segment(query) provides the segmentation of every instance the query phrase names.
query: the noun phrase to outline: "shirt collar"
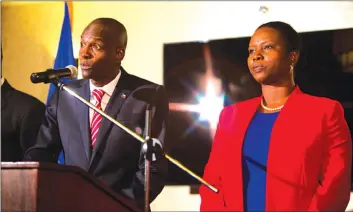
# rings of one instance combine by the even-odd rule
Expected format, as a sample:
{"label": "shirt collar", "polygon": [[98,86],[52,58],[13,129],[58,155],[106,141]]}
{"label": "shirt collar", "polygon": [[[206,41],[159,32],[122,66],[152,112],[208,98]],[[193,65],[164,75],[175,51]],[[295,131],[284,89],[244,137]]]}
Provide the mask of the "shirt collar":
{"label": "shirt collar", "polygon": [[115,88],[116,87],[121,75],[121,70],[120,70],[118,75],[110,82],[102,87],[96,87],[91,81],[90,79],[89,83],[90,81],[90,88],[91,94],[94,89],[102,89],[105,93],[106,94],[110,96],[112,96],[112,94]]}

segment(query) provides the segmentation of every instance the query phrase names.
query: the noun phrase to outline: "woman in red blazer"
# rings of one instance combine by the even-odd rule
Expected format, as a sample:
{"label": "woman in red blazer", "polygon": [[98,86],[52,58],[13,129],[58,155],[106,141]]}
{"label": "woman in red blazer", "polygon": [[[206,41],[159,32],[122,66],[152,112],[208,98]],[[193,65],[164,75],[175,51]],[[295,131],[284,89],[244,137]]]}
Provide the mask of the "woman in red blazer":
{"label": "woman in red blazer", "polygon": [[262,88],[262,96],[225,107],[222,111],[209,160],[204,170],[204,179],[220,190],[217,194],[204,186],[200,187],[201,203],[201,211],[344,211],[349,201],[350,195],[351,166],[352,160],[351,137],[349,129],[345,120],[342,106],[336,101],[327,98],[312,96],[301,92],[299,87],[295,85],[293,71],[300,54],[300,39],[296,31],[288,24],[281,22],[270,22],[260,26],[252,36],[249,45],[248,67],[252,75]]}

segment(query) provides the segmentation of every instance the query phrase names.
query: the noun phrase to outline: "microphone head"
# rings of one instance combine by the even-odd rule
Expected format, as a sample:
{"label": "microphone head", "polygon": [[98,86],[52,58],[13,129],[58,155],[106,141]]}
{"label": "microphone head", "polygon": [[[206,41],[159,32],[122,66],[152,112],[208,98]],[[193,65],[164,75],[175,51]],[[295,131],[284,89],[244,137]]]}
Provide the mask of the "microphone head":
{"label": "microphone head", "polygon": [[67,68],[71,71],[71,75],[70,78],[74,78],[77,79],[78,75],[78,71],[77,67],[76,67],[72,65],[69,65],[65,67]]}
{"label": "microphone head", "polygon": [[44,72],[32,73],[30,77],[32,83],[42,83],[40,82],[48,83],[56,79],[61,78],[66,78],[77,79],[78,73],[78,71],[76,67],[72,65],[68,65],[67,67],[59,69],[48,69]]}

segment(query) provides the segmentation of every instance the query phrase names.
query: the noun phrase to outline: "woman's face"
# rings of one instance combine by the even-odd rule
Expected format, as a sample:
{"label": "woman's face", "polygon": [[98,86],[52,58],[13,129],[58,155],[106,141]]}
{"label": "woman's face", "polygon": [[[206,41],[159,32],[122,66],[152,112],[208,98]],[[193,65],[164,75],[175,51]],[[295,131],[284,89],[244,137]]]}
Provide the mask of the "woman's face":
{"label": "woman's face", "polygon": [[294,63],[293,56],[293,52],[289,53],[286,48],[285,41],[280,33],[276,30],[272,28],[267,27],[263,27],[255,31],[250,41],[248,50],[249,54],[248,59],[248,67],[252,75],[257,82],[261,84],[270,85],[281,85],[288,84],[289,81],[292,80],[293,74],[290,70],[290,65]]}

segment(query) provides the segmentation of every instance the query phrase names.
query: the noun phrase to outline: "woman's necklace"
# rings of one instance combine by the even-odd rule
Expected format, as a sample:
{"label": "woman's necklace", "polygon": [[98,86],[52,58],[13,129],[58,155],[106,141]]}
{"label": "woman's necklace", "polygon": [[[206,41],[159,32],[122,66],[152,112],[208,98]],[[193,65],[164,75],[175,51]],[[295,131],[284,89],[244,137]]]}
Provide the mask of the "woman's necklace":
{"label": "woman's necklace", "polygon": [[263,97],[261,100],[261,105],[263,109],[270,111],[277,111],[282,109],[284,105],[274,108],[270,108],[265,106],[263,101],[264,101]]}

